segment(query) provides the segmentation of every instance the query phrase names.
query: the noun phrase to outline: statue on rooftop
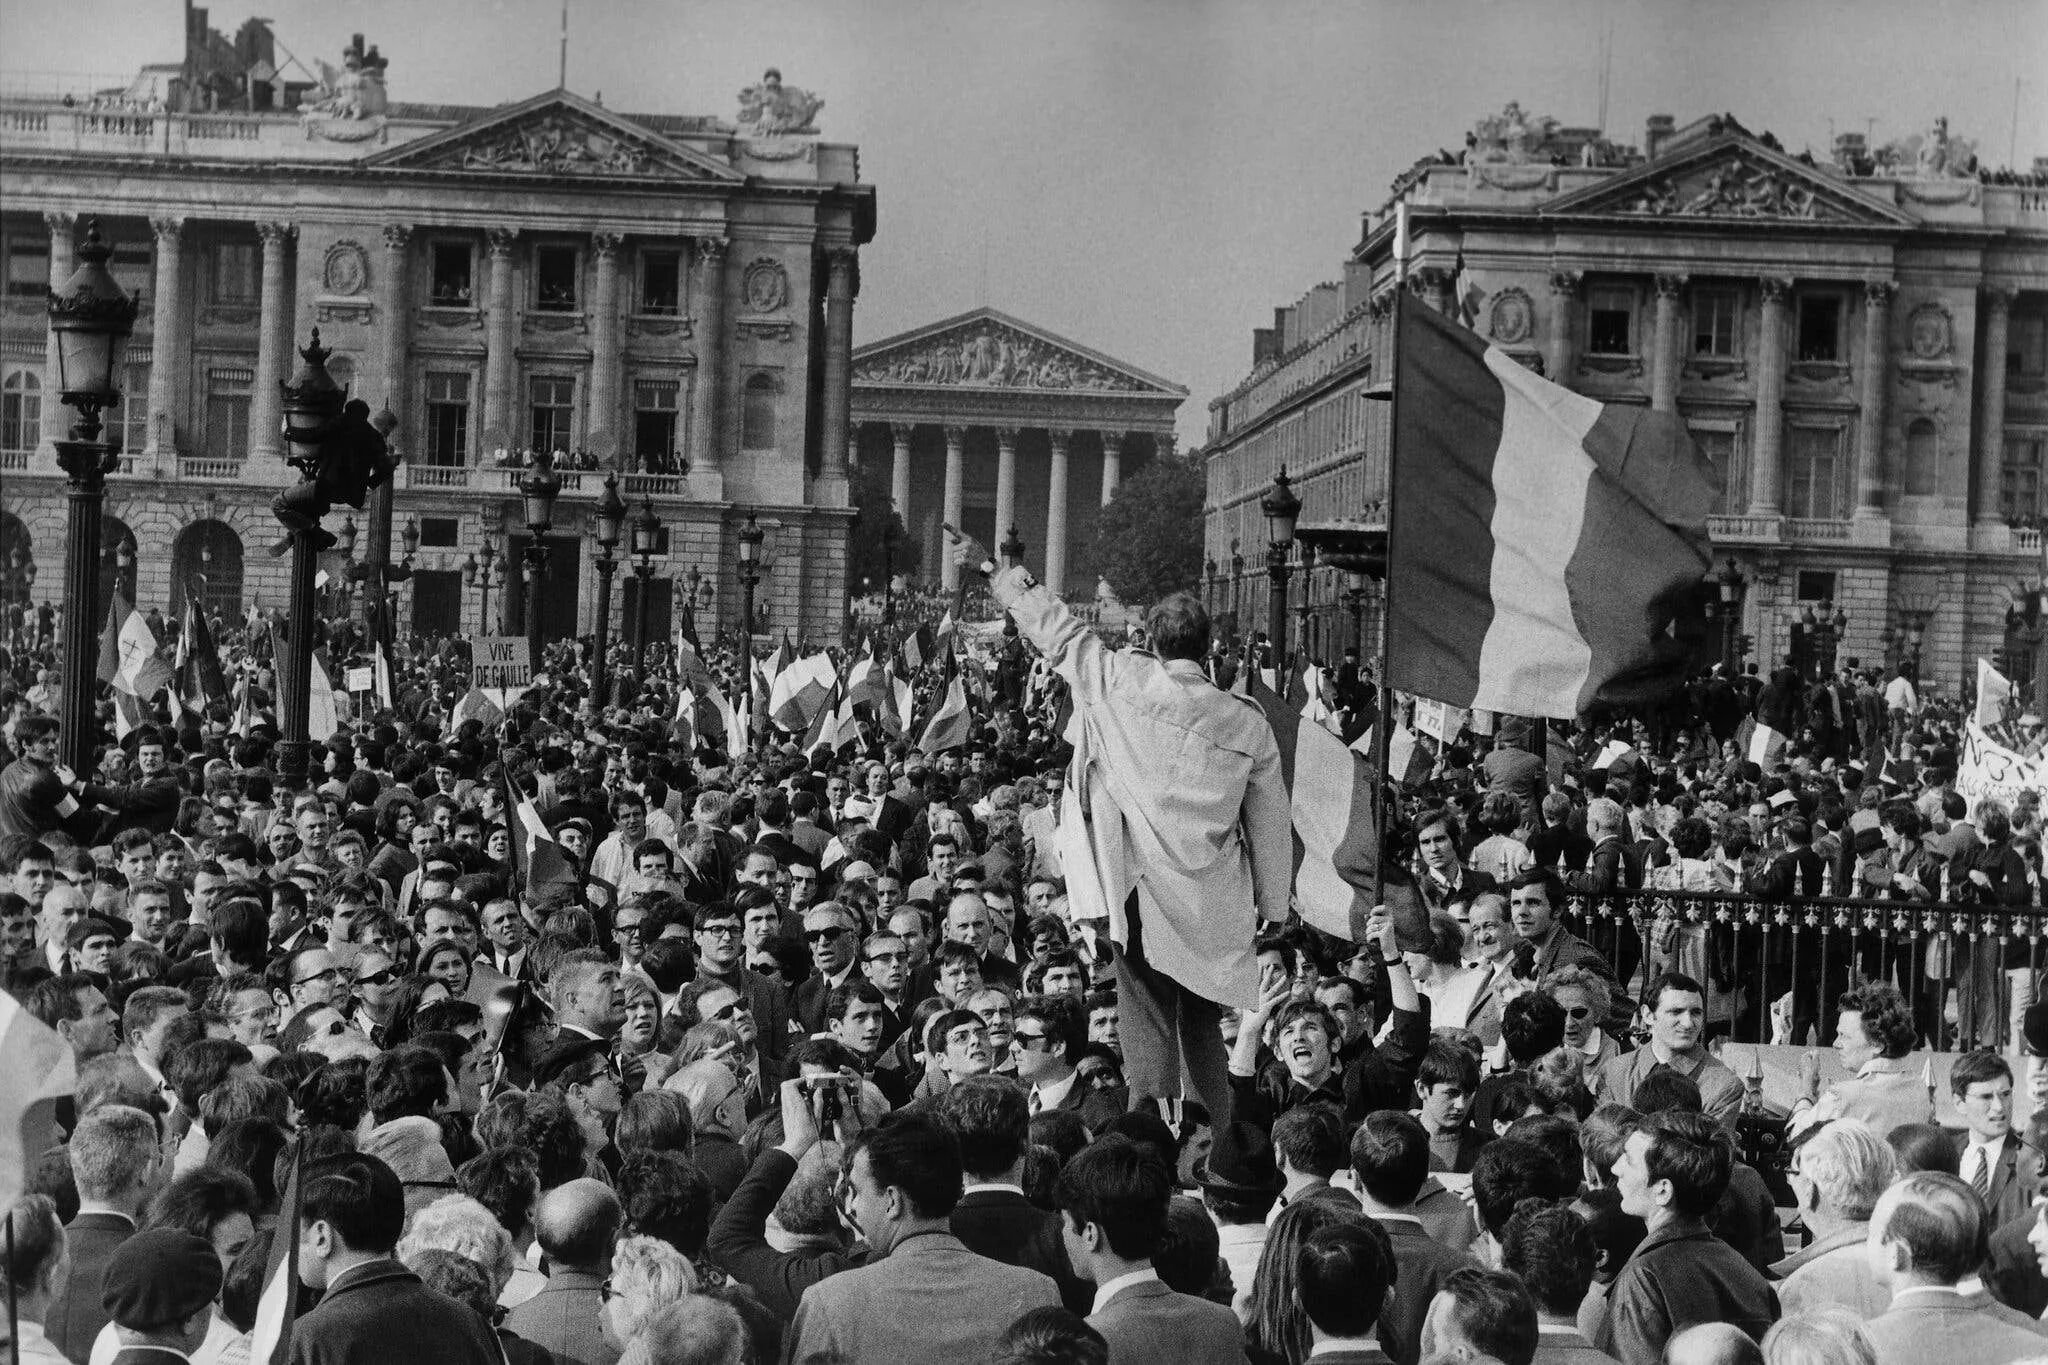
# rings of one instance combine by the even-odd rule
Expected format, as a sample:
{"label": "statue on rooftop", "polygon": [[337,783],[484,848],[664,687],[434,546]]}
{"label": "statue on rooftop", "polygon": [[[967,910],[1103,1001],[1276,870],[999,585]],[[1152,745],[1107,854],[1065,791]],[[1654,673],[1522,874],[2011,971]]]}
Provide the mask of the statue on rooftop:
{"label": "statue on rooftop", "polygon": [[816,134],[815,117],[825,102],[807,91],[783,85],[780,70],[769,68],[759,84],[744,88],[739,94],[740,109],[738,120],[741,132],[757,137]]}
{"label": "statue on rooftop", "polygon": [[383,76],[388,63],[373,44],[365,50],[362,34],[354,34],[351,46],[343,51],[343,65],[340,71],[324,61],[314,59],[320,74],[320,86],[308,94],[300,106],[301,116],[357,120],[382,116],[389,106]]}

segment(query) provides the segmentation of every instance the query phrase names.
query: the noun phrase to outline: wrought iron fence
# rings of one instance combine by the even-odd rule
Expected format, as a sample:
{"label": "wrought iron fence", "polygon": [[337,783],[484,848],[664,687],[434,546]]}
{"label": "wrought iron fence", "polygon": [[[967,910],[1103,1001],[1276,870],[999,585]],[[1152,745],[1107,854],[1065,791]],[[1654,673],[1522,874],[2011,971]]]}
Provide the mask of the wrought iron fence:
{"label": "wrought iron fence", "polygon": [[1913,1009],[1919,1045],[1936,1050],[2011,1049],[2019,1007],[2039,998],[2040,973],[2048,961],[2048,908],[1832,897],[1794,897],[1773,901],[1746,894],[1642,889],[1571,898],[1563,924],[1602,952],[1632,1002],[1663,969],[1680,970],[1705,986],[1709,1031],[1743,1042],[1832,1042],[1839,996],[1853,985],[1879,978],[1897,985]]}

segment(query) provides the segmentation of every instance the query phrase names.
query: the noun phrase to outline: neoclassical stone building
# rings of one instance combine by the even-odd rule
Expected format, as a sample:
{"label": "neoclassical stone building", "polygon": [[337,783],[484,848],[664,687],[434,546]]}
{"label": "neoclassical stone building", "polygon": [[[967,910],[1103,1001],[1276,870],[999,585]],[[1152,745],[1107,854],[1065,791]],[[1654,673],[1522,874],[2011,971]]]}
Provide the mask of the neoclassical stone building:
{"label": "neoclassical stone building", "polygon": [[1074,584],[1067,570],[1075,551],[1093,537],[1097,516],[1124,476],[1174,446],[1174,417],[1187,389],[992,308],[985,307],[861,347],[855,354],[852,410],[859,460],[888,463],[894,506],[925,549],[924,577],[953,589],[957,570],[944,550],[941,521],[951,521],[993,548],[1015,527],[1026,546],[1025,562],[1057,593],[1094,586]]}
{"label": "neoclassical stone building", "polygon": [[[1408,285],[1532,368],[1595,398],[1682,414],[1727,485],[1710,525],[1717,561],[1733,560],[1747,585],[1739,629],[1766,665],[1791,653],[1793,624],[1829,603],[1847,619],[1835,656],[1908,664],[1946,691],[1974,683],[1974,659],[2014,645],[2022,674],[2041,632],[2007,629],[2016,588],[2042,580],[2043,456],[2048,453],[2048,172],[1979,172],[1969,146],[1939,122],[1925,134],[1878,150],[1847,134],[1829,159],[1789,155],[1774,139],[1717,116],[1678,128],[1669,116],[1651,117],[1640,150],[1511,107],[1479,124],[1461,161],[1426,160],[1400,176],[1388,204],[1369,216],[1340,282],[1317,286],[1255,338],[1253,371],[1210,405],[1206,555],[1214,562],[1211,598],[1252,628],[1264,625],[1266,529],[1257,502],[1283,463],[1303,496],[1303,523],[1382,522],[1388,451],[1387,405],[1370,396],[1390,379],[1395,203],[1406,202],[1414,247]],[[1352,637],[1352,604],[1340,572],[1314,571],[1307,605],[1328,653]]]}
{"label": "neoclassical stone building", "polygon": [[[743,93],[740,118],[617,112],[563,89],[495,108],[386,102],[382,59],[357,47],[341,89],[311,91],[296,107],[181,113],[142,99],[0,103],[0,256],[5,272],[0,304],[0,535],[39,564],[38,601],[62,582],[64,484],[50,444],[69,419],[52,394],[43,290],[68,276],[89,218],[115,246],[112,269],[143,301],[114,428],[126,450],[107,499],[109,562],[124,533],[136,538],[140,602],[174,607],[193,584],[224,612],[283,606],[288,560],[271,558],[270,496],[292,476],[281,459],[279,387],[314,327],[334,353],[335,377],[397,418],[396,522],[416,519],[421,546],[399,619],[426,632],[518,629],[524,525],[512,463],[521,448],[567,451],[590,471],[568,475],[556,511],[542,605],[550,637],[594,628],[592,513],[605,469],[618,468],[634,511],[649,500],[666,527],[648,607],[665,624],[676,579],[703,574],[717,619],[737,619],[736,533],[751,513],[770,526],[760,601],[769,628],[836,637],[846,600],[850,369],[858,248],[874,234],[875,191],[861,182],[856,148],[817,136],[814,100],[773,78]],[[489,540],[512,574],[491,596],[491,622],[460,569]],[[613,612],[629,611],[638,585],[622,571]]]}

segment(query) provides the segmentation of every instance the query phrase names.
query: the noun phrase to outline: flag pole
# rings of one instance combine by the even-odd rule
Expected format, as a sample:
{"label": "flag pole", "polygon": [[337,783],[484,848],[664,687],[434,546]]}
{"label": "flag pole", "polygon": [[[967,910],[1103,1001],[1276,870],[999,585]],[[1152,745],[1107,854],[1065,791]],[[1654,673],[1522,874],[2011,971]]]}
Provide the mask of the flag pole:
{"label": "flag pole", "polygon": [[1378,670],[1378,714],[1374,731],[1376,797],[1374,805],[1376,856],[1374,862],[1373,905],[1385,904],[1387,844],[1394,800],[1389,771],[1393,700],[1390,678],[1391,623],[1395,589],[1393,577],[1396,491],[1400,410],[1399,344],[1407,301],[1408,236],[1407,203],[1396,204],[1395,232],[1392,246],[1395,282],[1392,336],[1388,369],[1390,414],[1385,498],[1386,544],[1381,584],[1382,594]]}
{"label": "flag pole", "polygon": [[6,1275],[6,1313],[11,1365],[20,1365],[21,1357],[17,1292],[12,1272],[15,1262],[15,1224],[13,1210],[10,1206],[5,1215]]}

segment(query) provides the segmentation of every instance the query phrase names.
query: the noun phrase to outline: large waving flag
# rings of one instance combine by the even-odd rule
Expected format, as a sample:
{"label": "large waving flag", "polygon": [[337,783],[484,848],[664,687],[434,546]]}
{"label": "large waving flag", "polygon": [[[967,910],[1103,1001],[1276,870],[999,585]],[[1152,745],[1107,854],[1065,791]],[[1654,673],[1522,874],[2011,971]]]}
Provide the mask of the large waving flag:
{"label": "large waving flag", "polygon": [[216,646],[197,595],[187,589],[182,626],[177,646],[174,670],[177,694],[187,708],[203,714],[207,705],[227,700],[227,688]]}
{"label": "large waving flag", "polygon": [[2013,706],[2014,694],[2010,681],[1986,659],[1980,657],[1977,662],[1977,695],[1973,718],[1980,727],[1989,730],[2004,724],[2009,718],[2009,713],[2018,709]]}
{"label": "large waving flag", "polygon": [[821,652],[795,661],[778,671],[769,698],[769,717],[774,724],[793,733],[802,734],[809,730],[816,717],[833,703],[838,681],[837,670],[828,654]]}
{"label": "large waving flag", "polygon": [[925,728],[919,742],[919,749],[928,756],[948,749],[964,746],[970,736],[971,724],[963,682],[956,675],[948,685],[942,701]]}
{"label": "large waving flag", "polygon": [[1321,725],[1305,721],[1299,709],[1256,678],[1248,684],[1246,695],[1259,706],[1271,725],[1281,758],[1283,779],[1289,791],[1294,831],[1294,888],[1297,907],[1306,922],[1327,933],[1350,939],[1370,912],[1378,859],[1378,841],[1372,802],[1372,766]]}
{"label": "large waving flag", "polygon": [[507,772],[501,775],[507,806],[516,816],[511,832],[516,876],[520,886],[528,892],[553,887],[575,888],[575,875],[569,859],[543,821],[532,801],[526,797]]}
{"label": "large waving flag", "polygon": [[339,710],[330,676],[318,651],[310,656],[310,678],[307,734],[312,743],[323,744],[339,730]]}
{"label": "large waving flag", "polygon": [[1598,700],[1625,702],[1654,696],[1682,680],[1703,627],[1700,581],[1709,564],[1706,517],[1721,481],[1676,415],[1596,402],[1536,376],[1509,355],[1401,292],[1399,298],[1390,567],[1390,681],[1393,687],[1463,707],[1529,716],[1572,718]]}
{"label": "large waving flag", "polygon": [[54,1108],[59,1097],[72,1093],[75,1080],[72,1054],[68,1045],[9,994],[0,991],[0,1211],[11,1207],[27,1188],[31,1166],[58,1140]]}
{"label": "large waving flag", "polygon": [[124,737],[148,718],[148,703],[155,693],[175,681],[172,666],[159,655],[159,643],[145,616],[117,591],[111,606],[98,663],[98,678],[111,686],[115,708],[116,738]]}

